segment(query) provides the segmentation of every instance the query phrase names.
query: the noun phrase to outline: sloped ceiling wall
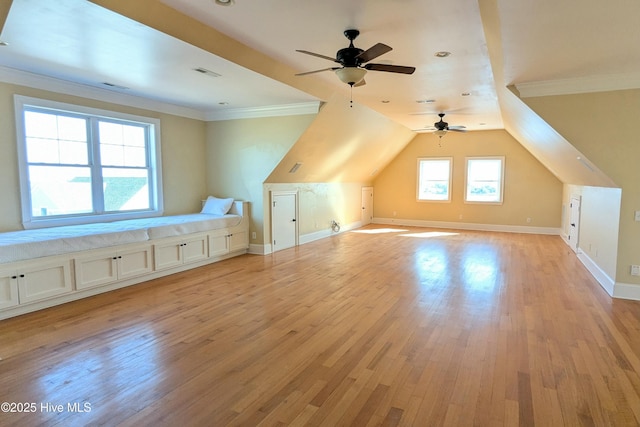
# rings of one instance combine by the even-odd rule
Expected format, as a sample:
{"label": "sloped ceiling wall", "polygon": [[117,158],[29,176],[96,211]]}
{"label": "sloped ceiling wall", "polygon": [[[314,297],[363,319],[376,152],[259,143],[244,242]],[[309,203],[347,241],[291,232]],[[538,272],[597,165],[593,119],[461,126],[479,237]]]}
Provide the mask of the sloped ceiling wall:
{"label": "sloped ceiling wall", "polygon": [[[267,179],[266,183],[355,182],[369,182],[415,137],[415,133],[368,108],[349,101],[343,94],[338,93],[333,95],[322,108],[314,121],[284,157]],[[302,164],[294,173],[289,172],[296,163]]]}
{"label": "sloped ceiling wall", "polygon": [[500,107],[506,130],[529,151],[563,183],[590,186],[617,187],[616,183],[524,103],[517,95],[517,91],[509,87],[509,82],[505,82],[502,43],[502,35],[498,0],[479,0],[480,9]]}

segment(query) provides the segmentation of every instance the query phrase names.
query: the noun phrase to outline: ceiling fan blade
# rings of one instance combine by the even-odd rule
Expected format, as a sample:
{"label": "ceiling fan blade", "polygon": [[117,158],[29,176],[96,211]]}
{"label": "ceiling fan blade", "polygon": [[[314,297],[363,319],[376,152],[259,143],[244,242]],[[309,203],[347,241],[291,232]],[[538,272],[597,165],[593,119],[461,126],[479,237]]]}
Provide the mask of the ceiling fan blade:
{"label": "ceiling fan blade", "polygon": [[377,43],[377,44],[356,56],[356,58],[360,60],[360,63],[364,63],[374,59],[392,50],[391,47],[381,43]]}
{"label": "ceiling fan blade", "polygon": [[363,68],[374,71],[379,71],[396,73],[407,74],[411,74],[415,71],[415,67],[403,66],[383,64],[378,64],[374,63],[372,64],[366,64]]}
{"label": "ceiling fan blade", "polygon": [[459,132],[467,132],[467,130],[462,126],[458,126],[460,127],[450,127],[447,129],[448,131]]}
{"label": "ceiling fan blade", "polygon": [[328,68],[311,71],[295,74],[295,76],[302,76],[317,73],[325,71],[334,70],[341,68],[339,67],[332,67]]}
{"label": "ceiling fan blade", "polygon": [[313,56],[329,60],[333,62],[338,62],[336,59],[328,56],[323,55],[308,51],[304,50],[295,50],[298,52]]}

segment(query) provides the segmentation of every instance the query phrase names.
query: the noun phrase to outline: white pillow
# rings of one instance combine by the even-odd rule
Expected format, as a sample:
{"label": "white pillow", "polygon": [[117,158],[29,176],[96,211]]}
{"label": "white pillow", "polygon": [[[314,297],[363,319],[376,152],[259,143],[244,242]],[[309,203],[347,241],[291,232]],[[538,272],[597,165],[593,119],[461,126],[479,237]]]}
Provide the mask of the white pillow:
{"label": "white pillow", "polygon": [[233,203],[234,199],[232,198],[228,198],[222,199],[211,196],[209,196],[206,201],[201,212],[205,214],[224,215],[228,213]]}

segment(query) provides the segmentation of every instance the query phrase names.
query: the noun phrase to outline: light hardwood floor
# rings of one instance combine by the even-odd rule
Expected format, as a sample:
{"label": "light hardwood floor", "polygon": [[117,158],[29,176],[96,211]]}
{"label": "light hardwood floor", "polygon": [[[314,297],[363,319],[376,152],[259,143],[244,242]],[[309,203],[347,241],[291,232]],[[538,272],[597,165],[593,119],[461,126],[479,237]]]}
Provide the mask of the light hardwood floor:
{"label": "light hardwood floor", "polygon": [[[0,425],[131,425],[203,426],[346,425],[485,426],[638,425],[640,421],[640,302],[613,300],[599,286],[558,236],[550,236],[408,228],[389,230],[376,225],[357,232],[349,232],[267,256],[247,255],[72,303],[0,322],[0,402],[37,403],[36,413],[0,413]],[[64,405],[60,413],[45,404]],[[71,413],[74,406],[91,412]]]}

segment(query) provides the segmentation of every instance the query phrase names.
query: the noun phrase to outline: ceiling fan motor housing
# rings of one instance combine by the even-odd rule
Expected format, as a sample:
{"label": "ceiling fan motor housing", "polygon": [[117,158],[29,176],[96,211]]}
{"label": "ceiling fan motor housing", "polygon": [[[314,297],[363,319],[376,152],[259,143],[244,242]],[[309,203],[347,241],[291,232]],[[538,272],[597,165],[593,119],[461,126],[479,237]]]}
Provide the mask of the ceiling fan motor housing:
{"label": "ceiling fan motor housing", "polygon": [[440,121],[435,123],[434,122],[434,127],[438,130],[444,130],[448,129],[448,123],[443,121],[441,118]]}
{"label": "ceiling fan motor housing", "polygon": [[346,67],[356,67],[360,65],[360,62],[357,57],[359,55],[364,51],[358,48],[352,47],[348,47],[339,50],[336,55],[336,60],[341,64]]}
{"label": "ceiling fan motor housing", "polygon": [[336,56],[336,61],[345,67],[355,67],[360,66],[361,62],[357,58],[364,50],[354,47],[353,41],[357,38],[360,33],[360,31],[356,29],[348,29],[344,31],[345,37],[350,41],[350,45],[346,48],[341,49],[337,51]]}

